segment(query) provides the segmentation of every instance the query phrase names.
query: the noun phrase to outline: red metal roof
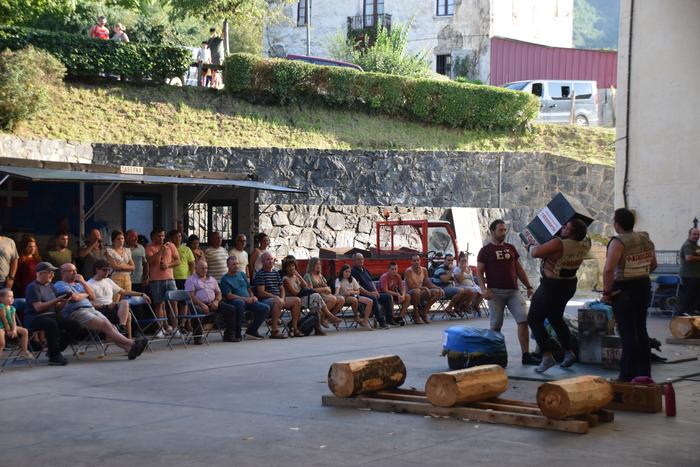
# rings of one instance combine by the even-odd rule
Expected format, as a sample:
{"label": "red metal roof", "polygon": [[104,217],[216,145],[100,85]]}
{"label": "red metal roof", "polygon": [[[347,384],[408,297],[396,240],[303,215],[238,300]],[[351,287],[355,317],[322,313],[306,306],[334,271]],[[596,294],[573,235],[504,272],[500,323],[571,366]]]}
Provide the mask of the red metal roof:
{"label": "red metal roof", "polygon": [[599,89],[616,86],[617,72],[617,52],[597,50],[552,47],[515,40],[497,37],[493,37],[491,41],[490,62],[490,85],[500,85],[515,81],[534,79],[554,79],[595,80]]}

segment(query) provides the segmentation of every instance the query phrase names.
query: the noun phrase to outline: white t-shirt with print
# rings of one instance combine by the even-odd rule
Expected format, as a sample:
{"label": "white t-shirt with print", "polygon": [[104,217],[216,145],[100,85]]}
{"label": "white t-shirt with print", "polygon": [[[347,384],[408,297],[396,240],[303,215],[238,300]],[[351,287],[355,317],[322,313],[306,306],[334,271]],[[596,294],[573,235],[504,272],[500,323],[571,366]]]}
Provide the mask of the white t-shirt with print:
{"label": "white t-shirt with print", "polygon": [[95,294],[96,298],[96,305],[108,305],[113,303],[113,296],[121,290],[121,287],[114,282],[109,277],[98,281],[93,278],[86,282],[91,287]]}

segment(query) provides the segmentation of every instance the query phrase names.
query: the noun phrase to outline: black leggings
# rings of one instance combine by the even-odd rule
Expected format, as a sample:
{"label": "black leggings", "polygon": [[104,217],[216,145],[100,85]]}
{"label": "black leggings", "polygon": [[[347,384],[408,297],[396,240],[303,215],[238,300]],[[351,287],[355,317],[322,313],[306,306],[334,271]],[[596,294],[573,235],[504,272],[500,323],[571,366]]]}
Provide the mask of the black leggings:
{"label": "black leggings", "polygon": [[623,381],[628,381],[638,376],[651,376],[651,369],[649,339],[646,328],[647,308],[650,298],[650,282],[648,278],[614,283],[613,290],[620,292],[613,297],[612,306],[621,340],[622,348],[619,379]]}
{"label": "black leggings", "polygon": [[569,351],[573,350],[570,333],[568,327],[563,319],[563,316],[567,302],[572,298],[576,291],[577,279],[553,279],[542,277],[539,286],[532,297],[528,315],[528,324],[539,347],[541,352],[551,352],[554,347],[544,324],[546,318],[555,331],[564,350]]}

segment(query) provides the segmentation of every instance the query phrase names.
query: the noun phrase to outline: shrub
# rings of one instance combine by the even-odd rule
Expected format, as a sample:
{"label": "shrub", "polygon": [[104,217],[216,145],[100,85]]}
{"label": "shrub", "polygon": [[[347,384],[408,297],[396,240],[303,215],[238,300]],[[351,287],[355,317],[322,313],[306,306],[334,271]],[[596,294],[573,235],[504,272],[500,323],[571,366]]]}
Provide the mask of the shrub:
{"label": "shrub", "polygon": [[144,81],[149,80],[161,82],[168,78],[183,76],[191,60],[191,52],[185,48],[146,45],[131,42],[125,43],[114,41],[95,40],[81,35],[45,31],[27,28],[9,27],[0,27],[0,50],[7,48],[17,50],[30,45],[48,52],[57,57],[66,66],[68,75],[74,77],[90,77],[102,75],[121,75],[135,81]]}
{"label": "shrub", "polygon": [[30,47],[14,52],[7,50],[0,52],[0,127],[11,130],[18,121],[26,119],[37,113],[44,111],[47,107],[48,99],[47,86],[60,84],[66,72],[65,67],[53,56],[43,51]]}
{"label": "shrub", "polygon": [[248,54],[233,54],[225,61],[224,80],[226,91],[252,102],[283,104],[306,102],[322,104],[329,107],[348,109],[361,109],[422,122],[469,129],[522,129],[537,115],[539,104],[537,98],[529,94],[491,86],[424,79],[414,79],[379,73],[364,73],[348,68],[318,66],[302,62],[282,59],[264,59]]}

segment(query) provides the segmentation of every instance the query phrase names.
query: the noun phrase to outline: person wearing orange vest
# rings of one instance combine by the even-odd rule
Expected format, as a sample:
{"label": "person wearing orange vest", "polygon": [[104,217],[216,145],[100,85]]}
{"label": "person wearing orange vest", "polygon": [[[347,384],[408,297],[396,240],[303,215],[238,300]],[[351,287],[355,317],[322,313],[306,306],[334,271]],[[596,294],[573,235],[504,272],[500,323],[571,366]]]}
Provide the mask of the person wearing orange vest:
{"label": "person wearing orange vest", "polygon": [[108,22],[104,16],[100,16],[97,21],[97,23],[90,28],[89,33],[90,38],[94,39],[105,40],[109,40],[109,30],[106,26]]}
{"label": "person wearing orange vest", "polygon": [[561,366],[565,368],[570,367],[576,359],[568,327],[563,318],[566,306],[577,290],[577,270],[591,249],[591,242],[587,235],[587,226],[581,219],[572,219],[562,226],[560,234],[542,245],[528,244],[528,253],[534,258],[542,258],[540,285],[533,294],[527,320],[533,335],[543,355],[542,361],[535,371],[541,374],[556,363],[552,353],[553,347],[552,342],[544,324],[546,318],[549,322],[557,336],[565,353]]}
{"label": "person wearing orange vest", "polygon": [[603,276],[604,289],[602,300],[611,303],[621,340],[622,347],[619,381],[629,381],[638,376],[651,377],[651,369],[649,339],[646,327],[647,308],[650,299],[651,287],[649,275],[657,266],[654,244],[647,233],[633,231],[635,216],[629,209],[621,208],[614,212],[614,227],[617,234],[608,243],[606,260]]}

